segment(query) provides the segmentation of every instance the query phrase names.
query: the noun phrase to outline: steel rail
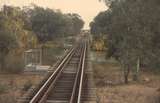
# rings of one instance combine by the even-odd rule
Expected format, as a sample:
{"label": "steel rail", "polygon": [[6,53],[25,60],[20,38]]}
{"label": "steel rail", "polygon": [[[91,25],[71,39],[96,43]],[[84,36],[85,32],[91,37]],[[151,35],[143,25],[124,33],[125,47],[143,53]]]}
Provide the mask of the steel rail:
{"label": "steel rail", "polygon": [[61,69],[62,67],[69,58],[70,57],[72,56],[75,50],[75,48],[71,49],[71,50],[68,54],[62,61],[57,68],[53,73],[47,80],[44,84],[40,89],[30,101],[29,103],[36,103],[40,100],[43,95],[43,93],[45,93],[47,88],[55,78],[57,74]]}
{"label": "steel rail", "polygon": [[55,78],[49,86],[46,91],[42,97],[39,101],[39,103],[45,103],[46,100],[49,94],[54,87],[54,85],[58,79],[60,77],[63,70],[68,63],[72,56],[69,57],[69,58],[65,63],[60,71],[56,76]]}
{"label": "steel rail", "polygon": [[82,87],[83,86],[84,74],[85,63],[86,57],[86,50],[87,52],[86,42],[84,46],[84,51],[82,63],[82,68],[81,66],[82,69],[80,79],[80,83],[78,93],[78,98],[76,102],[76,103],[80,103],[81,101]]}
{"label": "steel rail", "polygon": [[[76,50],[77,48],[78,50],[78,45],[76,48],[72,48],[71,50],[64,58],[60,63],[56,69],[42,86],[39,90],[29,102],[30,103],[45,103],[50,93],[53,89],[56,86],[54,86],[59,78],[61,76],[62,72],[71,59],[74,54]],[[81,94],[83,86],[84,75],[85,61],[86,56],[86,52],[87,46],[86,48],[86,43],[85,43],[81,45],[79,44],[80,49],[79,53],[80,51],[80,57],[79,61],[78,68],[74,82],[71,96],[69,99],[69,103],[80,103],[81,101]]]}
{"label": "steel rail", "polygon": [[77,99],[78,93],[77,95],[78,91],[79,85],[81,73],[82,65],[82,63],[84,51],[83,50],[80,57],[80,61],[78,67],[78,72],[77,72],[74,84],[71,97],[69,103],[75,103],[75,102]]}
{"label": "steel rail", "polygon": [[[49,86],[47,90],[44,94],[42,98],[40,99],[39,103],[45,103],[48,96],[51,91],[54,87],[54,85],[58,79],[61,75],[62,72],[72,57],[71,55],[68,60],[67,60],[58,74],[53,81]],[[73,55],[73,54],[72,53],[72,55]]]}

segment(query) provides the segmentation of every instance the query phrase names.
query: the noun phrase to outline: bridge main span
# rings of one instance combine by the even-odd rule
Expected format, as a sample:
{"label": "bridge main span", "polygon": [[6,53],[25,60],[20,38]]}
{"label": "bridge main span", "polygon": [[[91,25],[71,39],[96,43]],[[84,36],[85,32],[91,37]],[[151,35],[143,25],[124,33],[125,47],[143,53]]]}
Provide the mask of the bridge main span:
{"label": "bridge main span", "polygon": [[45,78],[39,85],[39,86],[31,90],[27,93],[26,93],[24,97],[20,98],[18,101],[18,103],[96,103],[95,87],[94,87],[92,71],[91,65],[89,59],[89,51],[88,40],[85,38],[84,37],[81,41],[77,42],[77,44],[73,46],[63,58],[58,62],[56,66],[52,68],[54,70],[50,70]]}

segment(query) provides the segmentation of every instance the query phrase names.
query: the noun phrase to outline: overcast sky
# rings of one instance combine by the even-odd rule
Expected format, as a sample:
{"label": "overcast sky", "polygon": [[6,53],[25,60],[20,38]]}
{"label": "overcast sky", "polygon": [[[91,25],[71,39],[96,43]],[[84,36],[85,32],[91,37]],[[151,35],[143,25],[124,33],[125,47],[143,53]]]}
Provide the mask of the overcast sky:
{"label": "overcast sky", "polygon": [[97,14],[101,11],[107,10],[107,8],[103,2],[99,2],[99,0],[0,0],[0,6],[2,6],[4,4],[18,6],[22,6],[31,5],[29,4],[33,3],[40,6],[47,7],[54,9],[59,9],[64,13],[77,13],[82,16],[82,17],[85,22],[85,27],[84,27],[85,29],[89,28],[89,24]]}

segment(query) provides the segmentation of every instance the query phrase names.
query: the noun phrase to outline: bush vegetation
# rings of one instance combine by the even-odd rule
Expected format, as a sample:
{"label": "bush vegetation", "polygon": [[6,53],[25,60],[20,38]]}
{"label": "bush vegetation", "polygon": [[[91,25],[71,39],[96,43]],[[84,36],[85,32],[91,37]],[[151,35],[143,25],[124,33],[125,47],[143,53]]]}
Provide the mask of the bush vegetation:
{"label": "bush vegetation", "polygon": [[140,67],[145,66],[145,68],[160,68],[159,63],[160,65],[160,57],[159,59],[160,53],[160,42],[159,44],[160,38],[160,24],[159,20],[160,16],[159,11],[160,13],[160,1],[158,0],[104,0],[109,8],[108,10],[100,13],[95,17],[94,21],[90,23],[92,35],[96,37],[101,36],[103,33],[106,37],[107,51],[107,56],[109,57],[113,57],[120,62],[123,68],[124,72],[124,79],[127,84],[128,80],[128,76],[131,71],[134,73],[133,78],[134,80],[138,80],[138,78]]}
{"label": "bush vegetation", "polygon": [[43,48],[45,48],[45,44],[46,42],[55,40],[57,38],[61,38],[69,36],[78,35],[83,27],[84,23],[80,16],[77,14],[64,14],[59,11],[50,9],[48,8],[43,8],[35,5],[31,5],[31,7],[26,7],[22,8],[4,5],[0,11],[0,71],[7,72],[5,71],[12,72],[18,72],[22,71],[23,65],[24,65],[23,54],[25,50],[37,48],[41,48],[43,54]]}
{"label": "bush vegetation", "polygon": [[2,94],[6,92],[7,92],[8,89],[7,85],[0,83],[0,94]]}
{"label": "bush vegetation", "polygon": [[24,91],[28,91],[28,88],[29,90],[32,86],[33,85],[31,81],[29,79],[24,85],[22,89]]}
{"label": "bush vegetation", "polygon": [[7,56],[5,60],[7,61],[5,61],[6,67],[5,68],[7,72],[14,73],[19,73],[23,71],[24,65],[24,60],[22,55],[15,55],[11,53],[8,55]]}

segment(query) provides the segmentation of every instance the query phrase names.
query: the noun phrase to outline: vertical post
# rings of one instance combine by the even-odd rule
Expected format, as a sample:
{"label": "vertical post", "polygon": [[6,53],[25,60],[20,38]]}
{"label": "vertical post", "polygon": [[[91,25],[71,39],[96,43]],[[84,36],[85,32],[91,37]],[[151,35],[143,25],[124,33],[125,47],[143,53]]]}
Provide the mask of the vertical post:
{"label": "vertical post", "polygon": [[140,60],[138,56],[137,63],[137,72],[136,70],[137,74],[138,75],[140,68]]}
{"label": "vertical post", "polygon": [[25,67],[27,64],[26,52],[24,52],[24,59]]}
{"label": "vertical post", "polygon": [[136,63],[136,70],[133,76],[133,80],[136,81],[138,80],[138,78],[140,67],[140,58],[138,56]]}
{"label": "vertical post", "polygon": [[40,50],[40,65],[42,65],[42,47]]}

